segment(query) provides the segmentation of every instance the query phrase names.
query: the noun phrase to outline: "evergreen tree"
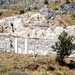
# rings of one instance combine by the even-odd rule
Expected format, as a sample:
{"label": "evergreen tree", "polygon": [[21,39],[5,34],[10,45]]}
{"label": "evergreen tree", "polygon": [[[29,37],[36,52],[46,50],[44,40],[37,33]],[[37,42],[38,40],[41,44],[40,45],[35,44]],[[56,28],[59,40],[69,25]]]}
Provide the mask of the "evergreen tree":
{"label": "evergreen tree", "polygon": [[60,56],[59,57],[63,60],[65,57],[70,55],[75,48],[75,44],[72,43],[74,39],[73,37],[69,36],[68,35],[64,30],[62,34],[61,32],[61,36],[60,34],[58,38],[60,40],[56,42],[55,45],[52,46],[53,50],[54,50],[58,53],[56,54]]}

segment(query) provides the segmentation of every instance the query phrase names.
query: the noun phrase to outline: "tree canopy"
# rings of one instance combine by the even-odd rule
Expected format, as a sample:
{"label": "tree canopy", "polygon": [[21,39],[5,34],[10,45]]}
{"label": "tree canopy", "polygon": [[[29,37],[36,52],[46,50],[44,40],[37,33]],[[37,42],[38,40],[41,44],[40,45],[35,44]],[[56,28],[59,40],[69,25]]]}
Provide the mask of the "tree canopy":
{"label": "tree canopy", "polygon": [[57,56],[58,54],[62,60],[67,56],[69,56],[75,48],[75,44],[73,44],[74,38],[72,36],[68,36],[68,33],[64,31],[63,30],[63,34],[62,32],[60,36],[59,34],[58,41],[54,43],[56,44],[52,46],[53,50],[57,52]]}

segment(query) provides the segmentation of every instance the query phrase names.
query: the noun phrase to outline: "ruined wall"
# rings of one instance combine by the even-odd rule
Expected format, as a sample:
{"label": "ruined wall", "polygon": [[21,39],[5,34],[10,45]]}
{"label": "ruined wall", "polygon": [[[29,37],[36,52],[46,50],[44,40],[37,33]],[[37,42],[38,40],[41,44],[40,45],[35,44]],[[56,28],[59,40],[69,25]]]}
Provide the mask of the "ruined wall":
{"label": "ruined wall", "polygon": [[[41,39],[27,39],[27,54],[37,54],[38,53],[39,55],[46,55],[49,54],[52,51],[51,47],[55,43],[56,40],[43,40],[43,39],[41,40]],[[9,53],[11,51],[15,52],[15,45],[16,43],[15,43],[15,38],[0,37],[0,51],[2,49],[8,51]],[[22,38],[19,38],[17,39],[18,41],[17,41],[18,45],[17,45],[18,51],[15,53],[26,54],[25,52],[26,52],[25,50],[25,39]],[[11,43],[12,40],[12,43]],[[11,45],[11,44],[13,44]],[[52,54],[52,53],[51,54]]]}

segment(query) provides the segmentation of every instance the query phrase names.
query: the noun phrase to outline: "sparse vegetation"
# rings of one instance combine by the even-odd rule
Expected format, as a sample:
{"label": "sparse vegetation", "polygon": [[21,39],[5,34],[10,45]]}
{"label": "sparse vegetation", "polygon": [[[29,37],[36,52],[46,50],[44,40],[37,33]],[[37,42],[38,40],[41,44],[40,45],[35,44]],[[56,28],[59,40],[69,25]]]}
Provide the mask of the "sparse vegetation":
{"label": "sparse vegetation", "polygon": [[57,73],[55,74],[57,75],[61,75],[63,74]]}
{"label": "sparse vegetation", "polygon": [[15,13],[18,11],[10,10],[5,10],[7,11],[3,11],[0,17],[0,19],[7,17],[12,16],[18,13]]}
{"label": "sparse vegetation", "polygon": [[57,10],[57,6],[59,6],[61,4],[65,4],[62,2],[53,2],[55,3],[50,3],[48,6],[49,8],[55,11],[56,8]]}
{"label": "sparse vegetation", "polygon": [[54,11],[58,10],[57,6],[54,10],[56,10]]}
{"label": "sparse vegetation", "polygon": [[[52,57],[48,56],[44,56],[38,55],[35,59],[31,56],[33,55],[23,55],[14,53],[10,52],[12,53],[6,53],[10,56],[5,59],[7,60],[0,58],[0,68],[1,72],[0,70],[0,75],[16,75],[14,74],[19,75],[41,75],[39,74],[43,75],[66,75],[70,74],[68,75],[73,75],[73,70],[71,70],[66,66],[61,67],[63,66],[59,65],[57,61],[55,62],[56,61],[51,62]],[[72,41],[72,37],[68,37],[67,35],[68,34],[64,32],[64,34],[63,32],[60,36],[59,34],[59,41],[54,44],[56,45],[52,47],[53,49],[57,51],[57,54],[61,57],[56,59],[58,60],[61,59],[63,60],[66,56],[70,55],[72,51],[74,48],[74,47],[71,41]],[[0,18],[2,18],[10,16],[17,14],[24,14],[24,10],[20,10],[23,8],[21,8],[18,6],[16,6],[20,8],[17,9],[19,10],[15,12],[13,11],[7,10],[9,11],[0,12]],[[74,22],[75,25],[75,14],[71,14],[70,16],[64,15],[60,15],[63,16],[64,16],[65,20],[67,20],[71,26]],[[56,2],[49,5],[49,7],[55,11],[59,9],[55,7],[58,6],[62,3],[60,2]],[[44,0],[44,4],[49,4],[48,1],[49,0]],[[70,1],[68,0],[66,0],[66,4],[70,3]],[[47,60],[48,58],[50,61],[49,63]],[[60,21],[61,24],[64,22]],[[31,64],[31,63],[28,62],[35,62]],[[27,10],[30,11],[30,8]],[[45,72],[42,74],[41,73],[41,72]],[[18,72],[15,71],[17,70]],[[41,59],[43,60],[40,60]],[[2,66],[3,65],[5,66]]]}
{"label": "sparse vegetation", "polygon": [[69,75],[66,73],[64,73],[64,75]]}
{"label": "sparse vegetation", "polygon": [[[46,56],[38,55],[35,59],[31,56],[33,55],[28,55],[16,54],[11,52],[10,54],[10,52],[6,54],[8,55],[5,57],[7,57],[6,60],[5,60],[1,58],[2,62],[1,64],[0,62],[0,75],[20,75],[18,74],[22,75],[20,74],[24,75],[22,74],[27,75],[40,75],[42,71],[44,75],[51,75],[49,74],[54,75],[65,75],[63,74],[67,72],[69,75],[73,75],[73,70],[71,70],[67,67],[65,66],[63,67],[53,60],[51,60],[55,58],[56,57]],[[36,66],[37,65],[35,64],[39,65],[37,69],[33,70],[29,68],[34,68]],[[39,60],[42,59],[44,60],[40,60],[45,63],[39,63]],[[30,64],[32,64],[31,67],[27,66]],[[48,62],[47,60],[48,58]]]}
{"label": "sparse vegetation", "polygon": [[22,14],[24,14],[24,10],[20,10],[20,14],[19,12],[20,16]]}
{"label": "sparse vegetation", "polygon": [[49,4],[48,1],[49,0],[44,0],[44,4]]}
{"label": "sparse vegetation", "polygon": [[74,14],[64,14],[60,16],[70,25],[75,25],[75,19],[73,15]]}
{"label": "sparse vegetation", "polygon": [[69,4],[70,2],[71,1],[67,0],[65,2],[65,4]]}
{"label": "sparse vegetation", "polygon": [[28,11],[30,11],[30,7],[29,6]]}
{"label": "sparse vegetation", "polygon": [[59,40],[59,41],[55,43],[56,44],[51,47],[56,51],[57,51],[57,55],[59,55],[62,61],[65,57],[66,57],[70,55],[75,48],[75,44],[72,43],[74,39],[73,38],[73,37],[68,36],[67,32],[63,31],[65,32],[61,33],[61,36],[60,34],[58,38]]}
{"label": "sparse vegetation", "polygon": [[0,17],[3,13],[4,12],[0,12]]}
{"label": "sparse vegetation", "polygon": [[75,18],[75,14],[71,14],[73,18]]}

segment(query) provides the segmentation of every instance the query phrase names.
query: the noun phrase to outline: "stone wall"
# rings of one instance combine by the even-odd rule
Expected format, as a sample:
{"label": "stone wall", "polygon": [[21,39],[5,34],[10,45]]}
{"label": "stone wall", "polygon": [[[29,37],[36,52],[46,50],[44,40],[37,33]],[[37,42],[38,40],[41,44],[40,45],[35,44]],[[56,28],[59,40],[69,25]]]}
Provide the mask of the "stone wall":
{"label": "stone wall", "polygon": [[[37,54],[38,53],[40,55],[46,55],[50,53],[51,52],[52,52],[51,55],[53,53],[51,47],[55,42],[57,40],[50,40],[36,39],[27,39],[27,54]],[[11,37],[13,38],[1,37],[0,38],[0,49],[3,49],[4,51],[4,49],[8,52],[12,51],[15,52],[16,51],[15,48],[15,43],[16,45],[15,41],[15,38]],[[23,38],[17,38],[18,41],[17,42],[18,43],[17,48],[17,52],[15,53],[26,54],[25,51],[26,53],[25,48],[25,39]]]}

